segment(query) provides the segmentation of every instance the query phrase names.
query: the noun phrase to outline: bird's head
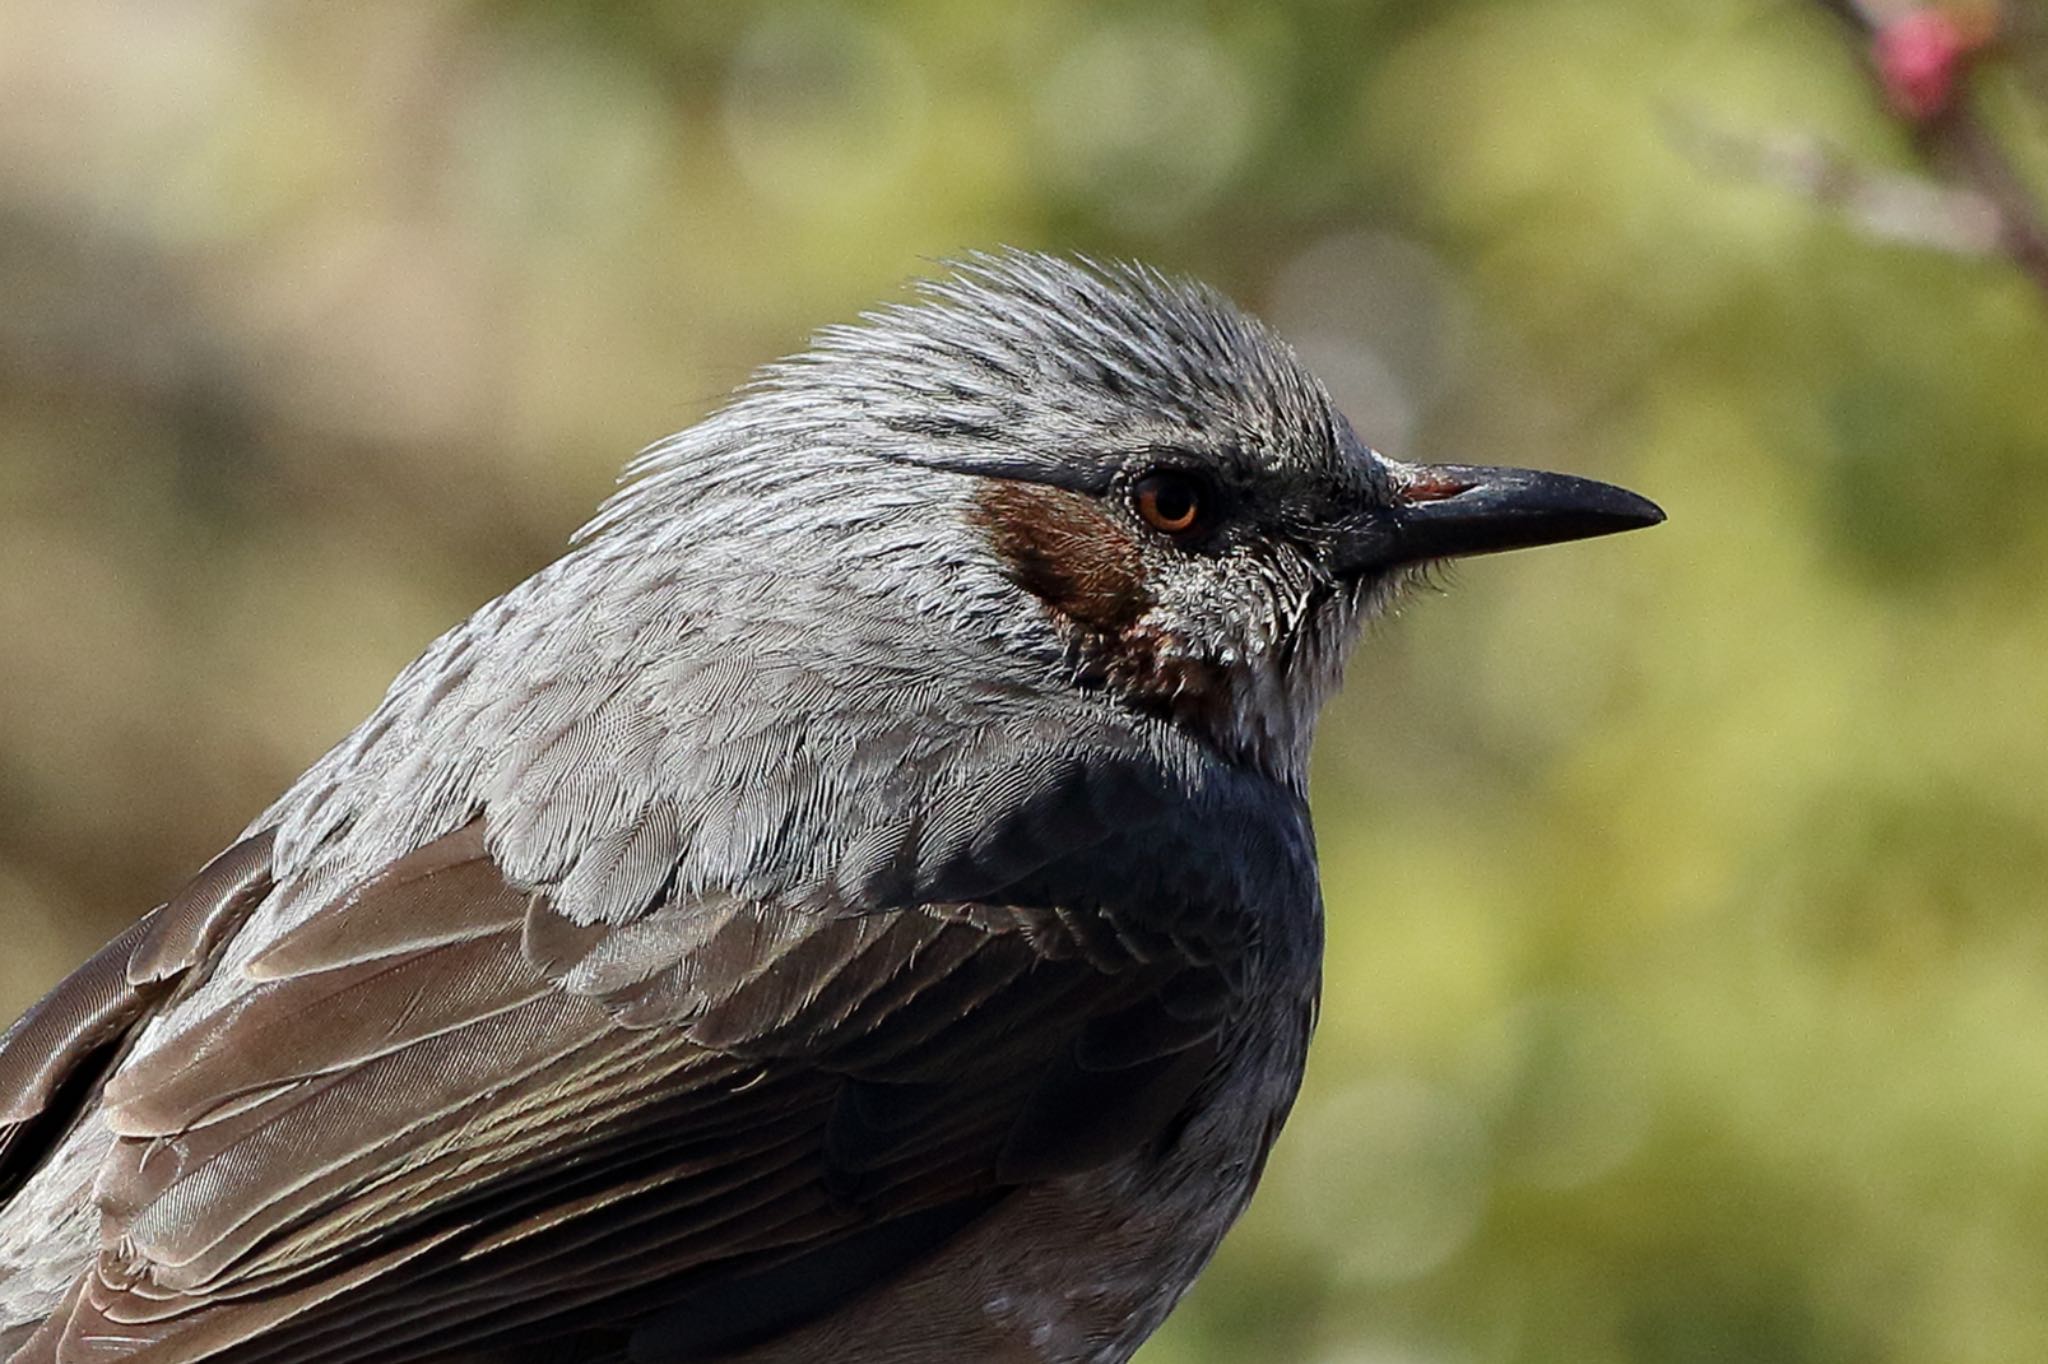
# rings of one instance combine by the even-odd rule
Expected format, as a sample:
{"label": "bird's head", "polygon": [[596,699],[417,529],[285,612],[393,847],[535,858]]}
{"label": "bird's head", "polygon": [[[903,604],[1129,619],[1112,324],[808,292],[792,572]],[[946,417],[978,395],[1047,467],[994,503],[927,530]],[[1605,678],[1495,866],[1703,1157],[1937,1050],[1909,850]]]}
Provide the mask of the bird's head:
{"label": "bird's head", "polygon": [[[968,259],[952,278],[923,286],[922,299],[822,333],[811,351],[776,366],[723,420],[752,440],[855,452],[856,477],[873,478],[878,458],[937,487],[975,556],[996,570],[1033,633],[1058,648],[1070,683],[1184,727],[1228,756],[1298,786],[1316,713],[1337,682],[1361,624],[1422,567],[1445,559],[1592,536],[1655,524],[1663,515],[1650,501],[1601,482],[1518,469],[1403,464],[1369,448],[1286,344],[1215,292],[1133,265],[1098,265],[1018,252]],[[967,563],[959,591],[981,591]]]}

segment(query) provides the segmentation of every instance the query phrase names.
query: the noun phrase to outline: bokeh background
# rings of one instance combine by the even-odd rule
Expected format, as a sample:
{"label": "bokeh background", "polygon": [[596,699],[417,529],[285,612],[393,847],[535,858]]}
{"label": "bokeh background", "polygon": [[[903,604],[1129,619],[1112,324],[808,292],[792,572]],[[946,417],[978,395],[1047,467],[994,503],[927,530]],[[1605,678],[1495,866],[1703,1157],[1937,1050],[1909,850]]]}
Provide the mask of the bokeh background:
{"label": "bokeh background", "polygon": [[117,927],[168,893],[374,703],[390,676],[438,631],[556,554],[634,448],[701,415],[750,370],[963,249],[1002,243],[1136,256],[1216,282],[1293,337],[1375,445],[1409,458],[1544,464],[1630,483],[1671,511],[1657,532],[1477,563],[1373,633],[1322,736],[1315,781],[1331,923],[1326,1012],[1306,1091],[1256,1206],[1144,1364],[1622,1364],[2036,1361],[2048,1355],[2048,663],[2048,307],[2009,266],[1884,242],[1821,203],[1744,173],[1727,149],[1786,137],[1892,175],[1917,163],[1838,25],[1803,0],[658,4],[613,0],[5,0],[0,33],[0,1014],[10,1016]]}

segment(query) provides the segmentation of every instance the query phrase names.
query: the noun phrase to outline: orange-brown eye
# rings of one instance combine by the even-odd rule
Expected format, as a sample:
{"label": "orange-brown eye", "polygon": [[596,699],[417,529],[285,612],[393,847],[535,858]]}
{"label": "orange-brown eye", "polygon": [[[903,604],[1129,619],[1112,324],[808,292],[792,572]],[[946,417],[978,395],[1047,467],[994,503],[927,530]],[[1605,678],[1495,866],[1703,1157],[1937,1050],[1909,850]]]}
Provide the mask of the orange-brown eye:
{"label": "orange-brown eye", "polygon": [[1168,534],[1179,535],[1195,529],[1204,515],[1204,487],[1195,479],[1183,474],[1162,471],[1146,475],[1137,482],[1133,490],[1133,501],[1140,517],[1152,528]]}

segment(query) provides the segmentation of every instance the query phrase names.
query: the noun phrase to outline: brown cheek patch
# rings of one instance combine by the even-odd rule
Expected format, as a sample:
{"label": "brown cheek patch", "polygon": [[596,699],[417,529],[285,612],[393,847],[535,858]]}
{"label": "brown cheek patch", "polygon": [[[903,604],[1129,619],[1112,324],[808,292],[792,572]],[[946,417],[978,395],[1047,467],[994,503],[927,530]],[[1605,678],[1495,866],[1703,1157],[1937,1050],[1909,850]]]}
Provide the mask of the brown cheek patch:
{"label": "brown cheek patch", "polygon": [[1106,685],[1137,706],[1171,717],[1204,732],[1217,733],[1228,708],[1228,690],[1219,669],[1183,654],[1174,638],[1144,618],[1154,603],[1148,589],[1143,558],[1128,531],[1088,496],[1038,484],[992,481],[979,496],[975,515],[1019,584],[1046,603],[1072,646],[1084,685]]}
{"label": "brown cheek patch", "polygon": [[978,497],[977,516],[1020,585],[1087,630],[1117,637],[1135,625],[1151,605],[1142,558],[1127,532],[1089,496],[1040,484],[992,480]]}

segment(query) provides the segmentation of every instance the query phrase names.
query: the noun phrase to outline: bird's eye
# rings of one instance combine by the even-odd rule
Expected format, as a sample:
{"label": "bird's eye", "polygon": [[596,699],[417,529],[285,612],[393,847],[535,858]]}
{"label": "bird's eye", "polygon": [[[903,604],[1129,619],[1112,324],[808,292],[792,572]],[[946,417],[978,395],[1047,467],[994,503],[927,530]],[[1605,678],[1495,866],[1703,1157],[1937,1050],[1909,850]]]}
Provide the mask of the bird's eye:
{"label": "bird's eye", "polygon": [[1189,475],[1170,471],[1158,471],[1146,475],[1137,481],[1132,490],[1133,503],[1141,519],[1152,528],[1170,535],[1183,535],[1197,528],[1204,519],[1207,490],[1199,480]]}

